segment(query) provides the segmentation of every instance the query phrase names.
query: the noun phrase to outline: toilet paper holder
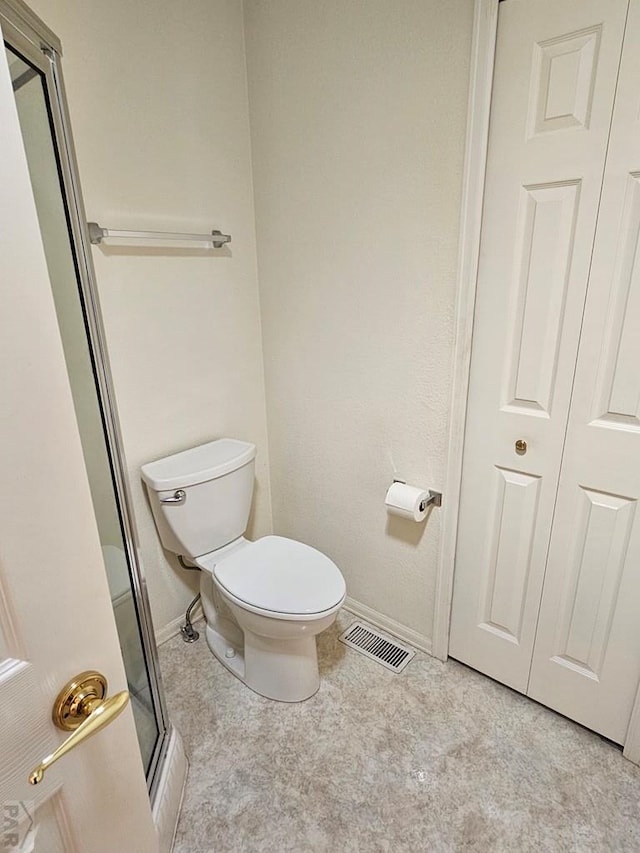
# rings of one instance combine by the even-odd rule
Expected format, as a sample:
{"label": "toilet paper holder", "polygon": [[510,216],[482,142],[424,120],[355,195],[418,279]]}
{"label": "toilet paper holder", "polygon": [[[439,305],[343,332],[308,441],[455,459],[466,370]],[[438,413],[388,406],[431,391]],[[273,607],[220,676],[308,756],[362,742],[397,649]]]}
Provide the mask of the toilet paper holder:
{"label": "toilet paper holder", "polygon": [[[424,511],[426,507],[432,505],[440,508],[442,504],[442,494],[443,493],[428,489],[427,491],[428,495],[426,499],[419,504],[420,511]],[[394,477],[393,482],[398,483],[406,484],[406,480]]]}

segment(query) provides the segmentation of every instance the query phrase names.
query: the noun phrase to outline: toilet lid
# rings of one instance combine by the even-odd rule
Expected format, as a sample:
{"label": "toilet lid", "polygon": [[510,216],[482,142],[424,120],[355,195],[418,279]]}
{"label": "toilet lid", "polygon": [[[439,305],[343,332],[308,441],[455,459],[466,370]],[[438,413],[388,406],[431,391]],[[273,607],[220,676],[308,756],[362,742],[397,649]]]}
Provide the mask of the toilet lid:
{"label": "toilet lid", "polygon": [[213,572],[218,583],[236,598],[255,607],[280,613],[295,614],[317,613],[330,609],[340,602],[346,591],[345,581],[338,567],[327,557],[313,548],[293,540],[276,536],[266,536],[241,549],[215,565]]}

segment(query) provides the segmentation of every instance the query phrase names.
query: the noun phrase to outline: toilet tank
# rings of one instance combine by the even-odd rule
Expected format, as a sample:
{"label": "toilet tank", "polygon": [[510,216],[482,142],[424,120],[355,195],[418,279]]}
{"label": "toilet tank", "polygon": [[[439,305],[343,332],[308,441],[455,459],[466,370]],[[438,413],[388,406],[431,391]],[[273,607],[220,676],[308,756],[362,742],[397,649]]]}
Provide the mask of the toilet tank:
{"label": "toilet tank", "polygon": [[[256,445],[234,439],[222,438],[144,465],[140,472],[146,485],[155,522],[161,542],[167,550],[191,559],[220,548],[244,534],[248,522],[253,491]],[[175,500],[177,491],[184,491],[184,497],[178,495],[179,500]]]}

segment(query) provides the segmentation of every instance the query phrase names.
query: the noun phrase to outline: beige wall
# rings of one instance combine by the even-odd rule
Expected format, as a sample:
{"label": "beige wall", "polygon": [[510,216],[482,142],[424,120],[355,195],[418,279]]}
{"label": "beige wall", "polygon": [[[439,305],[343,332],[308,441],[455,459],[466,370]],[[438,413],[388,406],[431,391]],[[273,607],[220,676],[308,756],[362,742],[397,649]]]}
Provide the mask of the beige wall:
{"label": "beige wall", "polygon": [[420,486],[443,487],[449,413],[457,242],[473,0],[405,0],[391,4],[383,0],[246,0],[245,11],[256,210],[275,530],[321,548],[337,562],[346,576],[349,596],[423,635],[427,646],[432,630],[434,584],[440,532],[440,511],[434,511],[425,527],[386,517],[383,497],[396,469]]}
{"label": "beige wall", "polygon": [[265,534],[271,528],[261,335],[258,302],[242,7],[236,0],[189,0],[181,3],[80,0],[33,0],[32,7],[62,40],[64,72],[87,216],[107,226],[196,231],[218,228],[234,236],[230,257],[213,257],[177,251],[93,250],[150,598],[157,631],[184,612],[197,582],[162,552],[139,480],[140,464],[222,434],[254,441],[259,447],[253,535]]}
{"label": "beige wall", "polygon": [[[309,0],[246,0],[244,11],[239,0],[81,3],[76,0],[33,0],[35,9],[63,40],[66,83],[88,216],[109,226],[199,229],[218,227],[233,234],[231,257],[211,257],[175,252],[93,249],[156,629],[180,615],[192,594],[194,581],[162,552],[137,475],[141,463],[223,433],[252,440],[260,447],[253,536],[270,531],[271,519],[251,165],[253,161],[275,530],[322,548],[342,567],[351,597],[430,639],[441,516],[436,510],[423,528],[386,517],[384,496],[395,470],[419,485],[442,488],[448,427],[458,220],[473,0],[402,0],[391,7],[380,0],[313,3]],[[249,79],[250,111],[247,96],[245,39]]]}

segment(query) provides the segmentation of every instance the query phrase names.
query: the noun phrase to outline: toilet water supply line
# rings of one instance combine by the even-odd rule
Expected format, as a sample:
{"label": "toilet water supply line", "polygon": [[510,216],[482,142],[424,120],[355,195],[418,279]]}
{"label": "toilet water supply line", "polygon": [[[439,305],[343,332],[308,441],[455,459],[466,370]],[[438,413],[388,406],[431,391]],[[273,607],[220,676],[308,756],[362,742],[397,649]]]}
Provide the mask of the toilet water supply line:
{"label": "toilet water supply line", "polygon": [[[185,617],[185,624],[180,627],[180,632],[185,643],[193,643],[199,639],[199,632],[193,626],[191,619],[191,615],[195,607],[202,597],[199,592],[194,598],[187,609]],[[182,556],[178,555],[178,560],[180,564],[184,569],[192,571],[200,571],[199,567],[194,565],[188,565],[184,560]]]}

